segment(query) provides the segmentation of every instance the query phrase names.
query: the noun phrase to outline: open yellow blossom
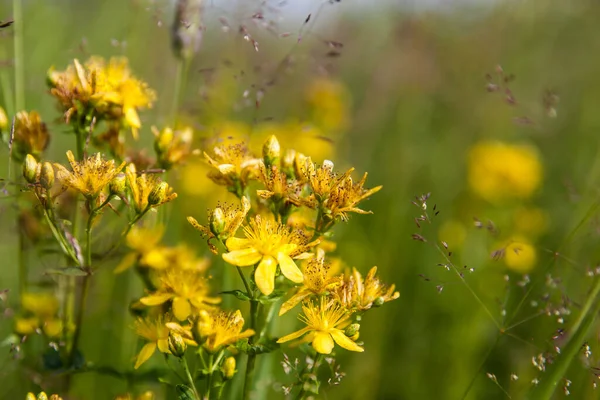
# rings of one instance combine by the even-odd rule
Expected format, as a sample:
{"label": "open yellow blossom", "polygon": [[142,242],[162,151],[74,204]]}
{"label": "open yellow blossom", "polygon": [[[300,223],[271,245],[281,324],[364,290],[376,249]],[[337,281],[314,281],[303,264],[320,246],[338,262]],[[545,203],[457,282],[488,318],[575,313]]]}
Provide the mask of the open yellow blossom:
{"label": "open yellow blossom", "polygon": [[[154,91],[148,88],[147,84],[135,78],[131,73],[126,58],[111,58],[108,63],[102,57],[92,57],[82,66],[77,59],[64,71],[49,70],[48,76],[52,94],[58,99],[65,112],[66,122],[83,107],[84,114],[93,109],[98,118],[119,121],[132,128],[135,137],[141,125],[137,110],[151,107],[156,97]],[[80,118],[79,114],[74,116]]]}
{"label": "open yellow blossom", "polygon": [[160,131],[156,127],[152,127],[152,131],[155,136],[154,148],[157,154],[157,162],[159,167],[168,170],[174,166],[183,163],[192,152],[193,130],[188,127],[176,130],[167,127]]}
{"label": "open yellow blossom", "polygon": [[21,297],[21,316],[17,317],[15,321],[15,330],[18,335],[29,335],[41,329],[44,334],[52,338],[60,336],[63,330],[63,325],[57,314],[59,309],[58,299],[53,294],[47,293],[41,293],[25,292]]}
{"label": "open yellow blossom", "polygon": [[164,269],[169,266],[168,257],[168,253],[165,247],[159,245],[164,233],[164,226],[158,225],[153,228],[149,228],[134,226],[127,235],[126,240],[127,246],[133,250],[124,256],[122,260],[113,272],[120,273],[126,270],[132,266],[137,262],[142,266],[157,269]]}
{"label": "open yellow blossom", "polygon": [[204,275],[193,269],[183,269],[176,266],[162,272],[159,279],[161,284],[157,291],[147,296],[140,299],[141,303],[147,306],[158,306],[172,299],[172,307],[173,315],[180,321],[186,320],[189,316],[196,313],[202,309],[211,308],[215,305],[220,303],[221,299],[216,297],[210,297],[207,279]]}
{"label": "open yellow blossom", "polygon": [[[168,341],[170,330],[166,325],[173,320],[169,314],[155,316],[154,317],[150,316],[143,318],[139,318],[135,321],[134,326],[136,334],[140,336],[148,342],[142,348],[137,356],[135,366],[134,368],[137,369],[153,355],[157,348],[161,353],[170,354],[168,343]],[[196,345],[195,341],[184,338],[184,341],[189,345]]]}
{"label": "open yellow blossom", "polygon": [[223,206],[216,207],[209,215],[209,223],[207,227],[199,224],[197,220],[190,216],[187,217],[188,222],[196,229],[200,231],[207,240],[210,248],[216,255],[217,251],[216,246],[211,243],[211,239],[216,239],[221,241],[225,241],[230,237],[234,236],[244,220],[251,207],[250,201],[244,195],[241,200],[242,209],[233,207]]}
{"label": "open yellow blossom", "polygon": [[305,245],[303,237],[288,227],[277,222],[257,215],[244,228],[245,238],[231,237],[225,242],[229,252],[223,254],[223,259],[230,264],[241,267],[254,265],[258,263],[254,277],[259,290],[267,296],[274,291],[275,278],[278,264],[282,274],[291,281],[297,283],[303,283],[302,273],[291,257],[301,253]]}
{"label": "open yellow blossom", "polygon": [[[243,331],[244,321],[241,312],[237,310],[233,312],[222,311],[210,312],[205,310],[201,310],[195,327],[197,335],[203,348],[211,353],[215,353],[223,348],[233,344],[242,339],[247,338],[255,334],[254,330],[250,329]],[[192,339],[179,324],[169,323],[169,328],[186,338]]]}
{"label": "open yellow blossom", "polygon": [[363,187],[367,177],[367,173],[364,174],[361,180],[355,183],[350,176],[354,169],[350,169],[340,176],[333,172],[333,163],[329,161],[324,162],[322,166],[318,167],[309,158],[305,160],[305,165],[303,171],[313,193],[302,203],[311,208],[322,207],[325,217],[331,220],[340,219],[344,221],[348,219],[347,213],[352,212],[362,214],[366,214],[371,213],[357,207],[359,203],[380,190],[383,186],[378,186],[371,189],[366,189]]}
{"label": "open yellow blossom", "polygon": [[242,143],[225,145],[213,147],[213,156],[209,156],[205,151],[204,156],[209,164],[213,168],[209,174],[209,176],[216,184],[225,186],[231,191],[239,195],[243,192],[243,188],[247,185],[249,180],[255,173],[259,163],[258,159],[252,156],[246,145]]}
{"label": "open yellow blossom", "polygon": [[95,198],[99,195],[115,176],[117,176],[124,166],[125,162],[116,167],[114,160],[104,160],[99,152],[78,162],[75,159],[73,154],[70,150],[66,152],[72,171],[67,170],[65,167],[58,163],[54,164],[57,169],[57,175],[59,180],[66,186],[76,190],[83,194],[87,199]]}
{"label": "open yellow blossom", "polygon": [[535,148],[528,145],[519,145],[490,141],[477,143],[469,152],[468,159],[468,179],[471,189],[482,198],[491,202],[499,202],[512,199],[525,199],[531,197],[541,184],[543,172],[541,161]]}
{"label": "open yellow blossom", "polygon": [[50,140],[50,136],[46,124],[42,122],[40,114],[35,111],[21,111],[16,114],[15,119],[12,155],[15,160],[21,162],[27,154],[32,154],[38,161],[42,153],[47,147]]}
{"label": "open yellow blossom", "polygon": [[346,336],[343,329],[350,323],[348,312],[335,301],[321,297],[320,302],[317,304],[311,302],[303,304],[303,314],[298,318],[308,326],[281,338],[277,342],[282,343],[296,339],[306,334],[309,334],[301,341],[312,343],[312,347],[320,354],[330,354],[334,347],[334,343],[350,351],[361,352],[365,350]]}
{"label": "open yellow blossom", "polygon": [[282,304],[279,313],[280,316],[287,312],[309,296],[314,295],[320,295],[325,294],[328,290],[333,290],[342,284],[342,276],[337,276],[333,277],[329,276],[329,265],[324,260],[324,252],[321,252],[320,256],[310,259],[304,268],[303,273],[304,277],[303,286],[288,300]]}
{"label": "open yellow blossom", "polygon": [[372,267],[364,279],[357,269],[353,268],[351,274],[345,276],[343,284],[337,289],[337,296],[340,301],[347,309],[351,309],[359,311],[365,311],[369,309],[374,305],[379,306],[386,302],[397,299],[400,295],[398,291],[395,291],[395,285],[387,285],[380,281],[376,275],[377,267]]}
{"label": "open yellow blossom", "polygon": [[[138,175],[135,166],[132,162],[125,170],[127,181],[131,194],[131,202],[136,213],[140,214],[147,212],[151,207],[155,207],[173,200],[178,196],[166,182],[162,182],[158,176],[144,173]],[[162,193],[154,199],[152,195],[160,190]]]}

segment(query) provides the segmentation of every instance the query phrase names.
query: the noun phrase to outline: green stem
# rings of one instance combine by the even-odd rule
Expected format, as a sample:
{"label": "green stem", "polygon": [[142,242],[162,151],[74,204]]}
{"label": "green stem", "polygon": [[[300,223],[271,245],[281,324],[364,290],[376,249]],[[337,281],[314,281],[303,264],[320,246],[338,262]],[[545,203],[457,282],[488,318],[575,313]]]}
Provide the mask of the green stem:
{"label": "green stem", "polygon": [[236,266],[238,272],[244,284],[248,297],[253,298],[254,298],[253,294],[251,290],[248,282],[244,274],[241,269],[241,268]]}
{"label": "green stem", "polygon": [[14,56],[15,78],[15,100],[16,112],[24,110],[25,106],[24,83],[25,82],[24,73],[23,29],[23,21],[22,4],[21,0],[13,0],[13,18],[15,22],[14,25]]}
{"label": "green stem", "polygon": [[206,400],[210,400],[212,386],[213,372],[214,367],[213,365],[214,359],[214,355],[211,353],[209,357],[209,373],[207,379],[207,385]]}
{"label": "green stem", "polygon": [[562,350],[555,360],[546,371],[538,386],[534,387],[530,392],[527,398],[532,399],[550,399],[562,379],[567,371],[571,363],[580,351],[583,344],[600,310],[600,279],[597,279],[582,309],[580,316],[573,326],[572,335],[567,344]]}
{"label": "green stem", "polygon": [[[322,354],[317,352],[313,365],[309,369],[308,374],[309,376],[317,373],[320,364],[323,356]],[[307,392],[304,387],[304,381],[301,389],[296,398],[297,400],[301,400],[305,398]],[[318,379],[314,379],[317,383],[318,385]]]}
{"label": "green stem", "polygon": [[196,398],[196,400],[200,400],[201,399],[196,388],[194,381],[190,372],[190,370],[187,361],[185,357],[181,357],[180,359],[184,369],[185,375],[187,379],[188,383],[193,391]]}
{"label": "green stem", "polygon": [[178,60],[176,72],[175,77],[175,91],[173,99],[172,110],[172,120],[174,125],[176,125],[178,112],[180,105],[182,97],[183,91],[183,87],[185,83],[188,70],[189,66],[189,61],[184,59],[182,60]]}
{"label": "green stem", "polygon": [[[248,355],[245,374],[245,379],[244,383],[243,396],[244,400],[250,400],[250,393],[252,389],[252,385],[254,378],[254,373],[256,361],[256,354],[253,353]],[[250,329],[256,330],[257,325],[257,320],[259,309],[260,303],[253,299],[250,302],[251,309],[250,307]],[[252,337],[248,340],[251,344],[253,342]]]}

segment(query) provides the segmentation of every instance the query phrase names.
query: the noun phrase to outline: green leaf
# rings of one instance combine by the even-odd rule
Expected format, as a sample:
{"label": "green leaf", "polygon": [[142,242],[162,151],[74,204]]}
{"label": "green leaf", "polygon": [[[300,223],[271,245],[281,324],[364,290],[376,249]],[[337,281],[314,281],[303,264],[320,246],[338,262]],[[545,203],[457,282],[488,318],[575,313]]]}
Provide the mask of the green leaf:
{"label": "green leaf", "polygon": [[287,292],[286,290],[276,290],[269,295],[267,296],[263,295],[258,298],[258,301],[262,304],[267,304],[275,302],[282,298]]}
{"label": "green leaf", "polygon": [[187,386],[182,384],[178,384],[177,386],[176,384],[176,391],[178,396],[178,400],[197,400],[192,389],[191,388]]}
{"label": "green leaf", "polygon": [[71,276],[87,276],[88,274],[89,273],[77,267],[65,267],[67,268],[55,269],[51,269],[47,271],[46,270],[46,274],[58,275]]}
{"label": "green leaf", "polygon": [[235,346],[239,351],[248,354],[255,355],[269,353],[279,348],[281,344],[278,344],[276,339],[268,339],[263,341],[260,343],[249,344],[248,339],[244,339],[237,342]]}
{"label": "green leaf", "polygon": [[240,290],[232,290],[230,291],[224,291],[219,293],[222,294],[227,294],[232,295],[239,299],[239,300],[246,301],[250,301],[251,299],[246,293]]}

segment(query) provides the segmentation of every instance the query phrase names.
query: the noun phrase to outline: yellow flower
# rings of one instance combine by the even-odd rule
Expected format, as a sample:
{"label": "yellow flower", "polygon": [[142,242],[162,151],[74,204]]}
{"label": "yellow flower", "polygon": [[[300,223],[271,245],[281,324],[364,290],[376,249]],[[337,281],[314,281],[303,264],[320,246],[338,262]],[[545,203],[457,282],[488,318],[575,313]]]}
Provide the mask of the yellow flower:
{"label": "yellow flower", "polygon": [[76,161],[73,154],[70,150],[66,153],[73,172],[67,170],[66,168],[58,163],[54,164],[57,169],[58,179],[66,186],[78,191],[89,199],[97,197],[116,175],[117,176],[124,166],[125,162],[116,167],[114,160],[107,161],[103,159],[100,153],[96,153],[95,155],[88,157],[81,161]]}
{"label": "yellow flower", "polygon": [[536,149],[527,145],[516,145],[499,142],[481,142],[471,149],[468,156],[468,178],[470,187],[478,195],[489,202],[499,202],[512,199],[526,199],[532,196],[541,184],[543,172],[543,168]]}
{"label": "yellow flower", "polygon": [[536,237],[546,232],[548,225],[548,215],[543,209],[532,207],[521,207],[516,210],[513,218],[515,229],[518,233],[531,237]]}
{"label": "yellow flower", "polygon": [[[67,122],[77,112],[88,113],[92,108],[98,118],[122,122],[132,128],[133,135],[137,137],[137,131],[141,126],[137,110],[151,107],[156,97],[154,91],[148,88],[147,84],[135,78],[130,72],[126,58],[111,58],[107,64],[102,57],[92,57],[82,66],[77,59],[64,71],[50,70],[48,76],[52,94],[58,99],[64,110]],[[83,110],[79,109],[83,106]]]}
{"label": "yellow flower", "polygon": [[159,245],[164,233],[164,226],[158,225],[153,228],[147,228],[134,226],[127,235],[126,240],[126,245],[134,251],[127,253],[113,272],[120,273],[126,270],[132,266],[137,262],[142,266],[158,269],[163,269],[169,267],[168,258],[168,253],[165,247]]}
{"label": "yellow flower", "polygon": [[155,137],[154,147],[157,154],[157,162],[160,168],[168,170],[174,166],[183,163],[192,152],[191,145],[192,147],[193,133],[191,128],[187,127],[173,131],[169,126],[160,131],[156,127],[152,127],[152,131]]}
{"label": "yellow flower", "polygon": [[228,145],[216,146],[213,150],[214,155],[211,157],[205,151],[204,157],[213,169],[209,172],[209,178],[213,180],[216,184],[225,186],[231,191],[241,196],[243,189],[248,183],[252,176],[256,174],[256,170],[259,164],[259,159],[252,156],[245,144],[240,143]]}
{"label": "yellow flower", "polygon": [[58,300],[53,294],[47,293],[38,293],[28,292],[21,295],[21,311],[22,315],[15,320],[15,332],[21,335],[29,335],[41,328],[44,334],[52,338],[60,336],[63,330],[62,321],[57,316],[59,305]]}
{"label": "yellow flower", "polygon": [[[287,278],[296,283],[302,283],[303,279],[302,273],[295,263],[292,258],[302,252],[305,246],[303,237],[288,227],[273,220],[257,216],[247,225],[243,227],[246,238],[229,237],[225,243],[229,251],[222,256],[225,261],[233,265],[241,267],[254,265],[259,263],[254,276],[256,284],[263,294],[268,295],[273,292],[278,264],[282,274]],[[315,245],[315,242],[307,245]]]}
{"label": "yellow flower", "polygon": [[116,396],[114,400],[151,400],[155,399],[153,392],[149,391],[147,391],[142,393],[135,397],[129,393],[128,393],[124,395],[120,395]]}
{"label": "yellow flower", "polygon": [[464,225],[460,221],[456,220],[446,220],[442,225],[439,230],[438,235],[439,239],[445,242],[452,248],[460,248],[465,240],[467,235],[467,232]]}
{"label": "yellow flower", "polygon": [[303,201],[304,205],[311,208],[323,207],[324,216],[332,221],[338,218],[345,221],[349,219],[347,213],[352,212],[363,214],[371,213],[357,207],[360,202],[380,190],[383,186],[378,186],[371,189],[366,189],[363,187],[367,177],[367,173],[365,173],[360,181],[355,184],[350,175],[355,168],[348,169],[343,175],[339,176],[333,172],[333,162],[327,161],[321,166],[317,168],[310,158],[306,159],[303,171],[311,189],[312,193],[308,198]]}
{"label": "yellow flower", "polygon": [[226,206],[221,206],[216,208],[210,213],[208,219],[209,223],[207,227],[199,224],[197,220],[190,216],[187,217],[188,222],[196,229],[200,231],[207,239],[209,247],[213,253],[217,254],[218,252],[215,245],[210,242],[213,239],[224,241],[235,235],[251,207],[250,201],[244,195],[241,200],[242,209]]}
{"label": "yellow flower", "polygon": [[302,341],[312,343],[312,347],[320,354],[330,354],[334,347],[334,343],[350,351],[361,352],[365,350],[346,336],[343,330],[350,322],[348,312],[333,300],[326,300],[325,297],[321,297],[319,304],[309,303],[303,304],[303,314],[298,318],[308,326],[281,338],[276,342],[281,343],[296,339],[306,334],[308,334]]}
{"label": "yellow flower", "polygon": [[511,242],[504,250],[504,261],[508,268],[516,272],[525,274],[531,271],[535,266],[537,262],[537,253],[535,247],[528,241],[522,238],[518,238]]}
{"label": "yellow flower", "polygon": [[47,147],[50,140],[50,136],[46,124],[42,122],[41,117],[38,112],[34,111],[29,112],[21,111],[16,114],[15,119],[13,143],[12,156],[18,161],[22,161],[27,154],[32,154],[38,160],[42,153]]}
{"label": "yellow flower", "polygon": [[342,83],[337,81],[325,78],[320,78],[315,80],[308,86],[306,94],[306,100],[312,112],[311,120],[327,132],[345,129],[348,125],[349,121],[349,93]]}
{"label": "yellow flower", "polygon": [[[156,175],[149,175],[144,173],[137,175],[135,164],[130,163],[125,170],[129,189],[130,189],[133,207],[137,214],[145,213],[152,207],[156,207],[167,202],[174,200],[177,196],[166,182],[162,182]],[[158,199],[160,201],[153,201],[152,194],[162,187],[164,187],[164,191]]]}
{"label": "yellow flower", "polygon": [[[243,331],[244,321],[241,312],[237,310],[233,312],[222,311],[212,312],[201,310],[196,325],[196,332],[204,349],[211,353],[215,353],[225,347],[235,343],[240,340],[254,335],[255,333],[251,328]],[[182,327],[177,324],[172,323],[167,325],[176,332],[180,334],[185,338],[191,338]]]}
{"label": "yellow flower", "polygon": [[377,267],[372,267],[364,280],[358,270],[354,267],[351,274],[345,276],[343,284],[337,289],[337,296],[340,301],[347,309],[351,309],[359,311],[365,311],[369,309],[373,306],[379,306],[386,302],[397,299],[400,295],[398,291],[395,291],[395,285],[387,285],[382,282],[376,277]]}
{"label": "yellow flower", "polygon": [[287,312],[309,296],[314,295],[321,295],[326,293],[327,291],[332,290],[341,285],[342,281],[342,276],[333,277],[329,276],[329,265],[324,262],[324,252],[321,252],[320,257],[314,257],[308,261],[303,271],[304,277],[303,286],[288,300],[282,304],[279,313],[280,316]]}
{"label": "yellow flower", "polygon": [[34,393],[30,392],[26,395],[26,400],[63,400],[61,399],[63,398],[56,394],[53,394],[48,397],[48,396],[45,392],[41,392],[36,396]]}
{"label": "yellow flower", "polygon": [[179,268],[179,265],[164,271],[160,276],[161,285],[157,291],[147,296],[140,299],[141,303],[147,306],[158,306],[172,299],[172,307],[173,315],[180,321],[186,320],[189,316],[196,313],[202,309],[211,308],[215,305],[220,303],[221,299],[208,296],[209,289],[207,279],[202,274],[195,270]]}

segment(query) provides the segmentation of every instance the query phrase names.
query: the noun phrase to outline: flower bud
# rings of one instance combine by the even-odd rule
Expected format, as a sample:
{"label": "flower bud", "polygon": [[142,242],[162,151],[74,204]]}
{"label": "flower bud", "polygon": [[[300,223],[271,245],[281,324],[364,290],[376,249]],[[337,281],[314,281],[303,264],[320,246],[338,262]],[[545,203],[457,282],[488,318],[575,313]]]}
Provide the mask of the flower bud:
{"label": "flower bud", "polygon": [[222,366],[221,371],[222,371],[224,380],[228,380],[232,379],[236,371],[236,362],[235,358],[230,356],[224,362]]}
{"label": "flower bud", "polygon": [[29,392],[26,396],[26,399],[24,400],[36,400],[36,397],[34,393]]}
{"label": "flower bud", "polygon": [[5,111],[1,106],[0,108],[0,132],[7,129],[9,125],[9,121],[7,115]]}
{"label": "flower bud", "polygon": [[169,127],[165,128],[161,131],[159,131],[153,127],[153,131],[155,135],[155,139],[154,146],[156,152],[160,157],[163,153],[167,152],[173,140],[174,134],[173,130]]}
{"label": "flower bud", "polygon": [[355,335],[359,332],[360,328],[360,324],[356,323],[354,323],[345,328],[345,332],[344,332],[346,336],[351,337]]}
{"label": "flower bud", "polygon": [[37,400],[48,400],[48,398],[45,392],[40,392],[37,397]]}
{"label": "flower bud", "polygon": [[224,231],[226,222],[226,217],[224,212],[221,207],[216,207],[213,211],[211,215],[210,222],[209,226],[212,233],[217,237]]}
{"label": "flower bud", "polygon": [[148,203],[153,206],[158,205],[162,203],[166,200],[168,187],[170,186],[165,182],[161,182],[153,188],[148,197]]}
{"label": "flower bud", "polygon": [[275,135],[271,135],[265,142],[262,150],[264,163],[268,170],[273,165],[278,165],[280,160],[281,152],[281,148],[279,143]]}
{"label": "flower bud", "polygon": [[126,175],[122,173],[120,173],[117,175],[110,181],[109,186],[110,193],[116,195],[121,195],[125,192],[127,179],[126,180]]}
{"label": "flower bud", "polygon": [[385,302],[385,301],[384,297],[380,297],[382,296],[378,297],[374,300],[373,305],[374,307],[378,307],[382,306]]}
{"label": "flower bud", "polygon": [[151,391],[147,391],[143,393],[139,395],[138,395],[136,400],[153,400],[154,398],[154,393]]}
{"label": "flower bud", "polygon": [[175,332],[171,331],[168,338],[168,347],[170,352],[176,357],[180,358],[184,356],[187,346],[181,335]]}
{"label": "flower bud", "polygon": [[23,175],[25,179],[28,183],[35,183],[38,169],[38,163],[35,158],[35,157],[28,153],[23,164]]}
{"label": "flower bud", "polygon": [[51,189],[53,187],[55,179],[54,178],[54,170],[52,165],[48,162],[44,162],[41,168],[40,179],[40,183],[43,188],[47,190]]}

